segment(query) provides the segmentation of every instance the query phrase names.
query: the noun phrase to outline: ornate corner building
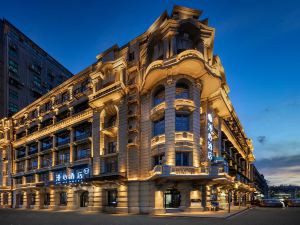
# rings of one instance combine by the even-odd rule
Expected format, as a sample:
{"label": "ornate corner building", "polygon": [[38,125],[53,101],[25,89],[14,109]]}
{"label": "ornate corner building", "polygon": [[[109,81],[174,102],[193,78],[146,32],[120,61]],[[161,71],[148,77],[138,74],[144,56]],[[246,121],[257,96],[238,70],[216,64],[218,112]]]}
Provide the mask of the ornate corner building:
{"label": "ornate corner building", "polygon": [[213,208],[226,209],[228,204],[245,205],[252,198],[255,191],[251,171],[252,164],[254,160],[252,142],[246,136],[228,96],[229,89],[226,82],[224,70],[219,57],[213,54],[214,36],[215,30],[209,26],[207,19],[199,20],[200,11],[183,7],[175,6],[170,16],[165,11],[147,31],[122,47],[114,46],[97,56],[97,62],[63,83],[11,117],[2,119],[0,126],[0,145],[2,174],[0,178],[0,202],[2,207],[25,208],[73,209],[82,208],[112,212],[147,213],[164,213],[170,210],[193,211],[201,211]]}

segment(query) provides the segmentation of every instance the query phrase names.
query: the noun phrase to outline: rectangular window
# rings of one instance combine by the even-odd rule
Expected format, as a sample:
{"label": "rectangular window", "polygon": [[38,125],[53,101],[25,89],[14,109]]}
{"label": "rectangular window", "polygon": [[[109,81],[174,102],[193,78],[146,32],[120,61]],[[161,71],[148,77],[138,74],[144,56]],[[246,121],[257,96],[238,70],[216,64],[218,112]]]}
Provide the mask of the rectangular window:
{"label": "rectangular window", "polygon": [[77,160],[88,158],[90,157],[90,149],[88,148],[84,148],[86,149],[78,149],[77,152],[77,156],[76,154]]}
{"label": "rectangular window", "polygon": [[189,115],[187,114],[176,114],[175,126],[175,130],[178,131],[189,131],[190,129],[190,124]]}
{"label": "rectangular window", "polygon": [[128,59],[130,60],[128,61],[133,61],[135,57],[135,56],[134,52],[130,52],[129,55]]}
{"label": "rectangular window", "polygon": [[50,118],[42,122],[41,123],[41,128],[43,128],[49,126],[53,124],[53,118]]}
{"label": "rectangular window", "polygon": [[18,50],[16,45],[12,43],[10,43],[9,46],[9,56],[13,57],[17,57],[17,50]]}
{"label": "rectangular window", "polygon": [[70,153],[69,149],[67,150],[61,151],[57,153],[57,161],[56,159],[57,165],[58,165],[62,164],[67,163],[70,161]]}
{"label": "rectangular window", "polygon": [[109,142],[108,145],[108,150],[107,154],[109,154],[116,153],[117,147],[117,142],[113,141],[115,142]]}
{"label": "rectangular window", "polygon": [[37,158],[32,158],[34,159],[30,159],[28,165],[28,170],[32,170],[37,169],[38,163]]}
{"label": "rectangular window", "polygon": [[28,155],[30,155],[34,154],[38,152],[38,147],[37,143],[33,143],[35,144],[31,144],[29,147],[29,150]]}
{"label": "rectangular window", "polygon": [[64,132],[57,134],[57,146],[64,145],[64,144],[68,144],[70,141],[70,132],[68,131],[64,131]]}
{"label": "rectangular window", "polygon": [[35,183],[35,175],[28,175],[30,176],[26,176],[26,183]]}
{"label": "rectangular window", "polygon": [[68,110],[66,110],[60,113],[56,116],[57,122],[58,122],[64,119],[69,117],[70,115],[70,111]]}
{"label": "rectangular window", "polygon": [[118,171],[118,162],[116,157],[110,157],[112,158],[107,158],[105,161],[105,173],[113,173]]}
{"label": "rectangular window", "polygon": [[41,149],[42,151],[45,150],[52,148],[53,141],[51,137],[47,138],[46,138],[41,141],[42,144]]}
{"label": "rectangular window", "polygon": [[8,66],[9,71],[14,72],[12,73],[17,74],[18,72],[18,63],[17,63],[11,59],[9,59]]}
{"label": "rectangular window", "polygon": [[33,74],[33,85],[38,88],[41,88],[41,77],[39,75],[35,74]]}
{"label": "rectangular window", "polygon": [[46,173],[41,173],[39,176],[39,181],[42,182],[48,182],[49,180],[49,172],[44,172]]}
{"label": "rectangular window", "polygon": [[90,125],[91,124],[83,124],[75,128],[75,140],[79,140],[90,137],[91,136]]}
{"label": "rectangular window", "polygon": [[18,184],[22,184],[23,182],[23,181],[22,177],[19,177],[15,178],[15,183]]}
{"label": "rectangular window", "polygon": [[24,157],[26,154],[26,148],[19,148],[21,149],[16,149],[16,155],[17,159]]}
{"label": "rectangular window", "polygon": [[68,100],[69,98],[69,92],[64,92],[63,94],[62,92],[61,99],[62,103]]}
{"label": "rectangular window", "polygon": [[52,154],[45,154],[46,155],[43,155],[41,160],[42,166],[41,164],[42,168],[52,166]]}
{"label": "rectangular window", "polygon": [[74,108],[74,114],[76,114],[85,110],[89,108],[89,106],[88,101],[84,101],[86,102],[83,102],[75,106],[74,106],[73,110]]}
{"label": "rectangular window", "polygon": [[161,119],[153,122],[153,136],[155,136],[160,135],[165,133],[165,121],[164,117]]}
{"label": "rectangular window", "polygon": [[12,115],[17,112],[18,112],[19,109],[17,104],[10,102],[9,103],[9,114]]}
{"label": "rectangular window", "polygon": [[18,100],[18,92],[10,88],[9,91],[9,98],[14,100]]}
{"label": "rectangular window", "polygon": [[177,152],[176,155],[176,166],[187,166],[191,165],[189,163],[189,154],[191,153],[187,152]]}
{"label": "rectangular window", "polygon": [[159,154],[161,155],[157,155],[153,157],[153,166],[160,165],[162,165],[164,161],[165,157],[165,155],[163,154]]}

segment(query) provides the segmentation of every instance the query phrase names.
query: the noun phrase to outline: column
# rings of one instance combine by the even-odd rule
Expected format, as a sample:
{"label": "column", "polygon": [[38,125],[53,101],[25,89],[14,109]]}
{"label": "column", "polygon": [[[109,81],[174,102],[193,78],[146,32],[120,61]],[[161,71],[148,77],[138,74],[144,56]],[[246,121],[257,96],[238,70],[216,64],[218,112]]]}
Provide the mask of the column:
{"label": "column", "polygon": [[100,187],[94,186],[93,188],[93,192],[89,194],[89,208],[90,206],[93,211],[101,211],[102,209],[102,189]]}
{"label": "column", "polygon": [[175,164],[175,147],[174,149],[175,141],[175,110],[174,106],[175,94],[175,83],[172,77],[168,77],[167,80],[167,84],[165,88],[165,99],[166,103],[165,118],[165,122],[166,150],[166,164],[170,166],[174,166]]}
{"label": "column", "polygon": [[92,133],[91,154],[93,158],[93,175],[99,175],[100,173],[100,111],[98,110],[94,110],[93,113],[92,132]]}
{"label": "column", "polygon": [[50,204],[49,208],[54,209],[56,208],[57,204],[56,194],[54,189],[50,189]]}
{"label": "column", "polygon": [[154,214],[158,214],[165,213],[164,202],[164,192],[160,189],[156,189],[155,192],[155,198],[154,203],[155,207],[154,210]]}
{"label": "column", "polygon": [[70,135],[69,133],[70,137],[70,163],[74,162],[76,160],[75,149],[73,142],[74,142],[74,129],[72,126],[70,129],[69,127]]}
{"label": "column", "polygon": [[[127,152],[126,150],[128,137],[127,139],[127,105],[125,101],[123,100],[121,100],[118,105],[119,110],[118,111],[118,128],[117,143],[118,153],[119,151],[118,160],[119,164],[118,167],[120,168],[118,168],[120,172],[126,172],[127,164]],[[137,152],[136,150],[135,154],[139,154],[138,150]],[[134,151],[133,149],[129,151]]]}
{"label": "column", "polygon": [[[41,167],[41,158],[42,158],[40,154],[38,154],[38,169],[42,168]],[[41,150],[41,145],[42,145],[41,141],[38,141],[38,153],[40,153],[42,149]]]}
{"label": "column", "polygon": [[67,208],[70,209],[76,209],[77,207],[75,196],[75,194],[76,194],[72,188],[69,188],[67,192]]}
{"label": "column", "polygon": [[40,199],[41,201],[40,195],[40,191],[37,190],[35,193],[35,203],[34,208],[36,209],[40,209],[42,205],[41,206],[41,202]]}
{"label": "column", "polygon": [[203,209],[201,201],[201,196],[202,194],[199,189],[195,188],[193,188],[190,192],[190,204],[189,211],[193,212],[198,211],[203,211]]}
{"label": "column", "polygon": [[117,209],[118,207],[117,211],[119,212],[128,213],[128,197],[127,186],[123,185],[120,185],[118,189],[118,204]]}
{"label": "column", "polygon": [[201,152],[200,145],[200,117],[201,97],[201,93],[202,85],[199,79],[192,87],[193,89],[193,100],[195,105],[195,109],[192,114],[193,118],[192,119],[192,124],[193,130],[192,130],[194,137],[193,158],[193,166],[195,167],[199,167],[200,165],[200,150]]}
{"label": "column", "polygon": [[56,156],[55,158],[56,154],[55,150],[56,142],[56,136],[54,133],[52,136],[53,140],[52,141],[52,149],[53,147],[52,154],[52,166],[55,166],[56,164]]}
{"label": "column", "polygon": [[22,208],[29,208],[28,194],[26,191],[21,193],[23,193],[23,203]]}

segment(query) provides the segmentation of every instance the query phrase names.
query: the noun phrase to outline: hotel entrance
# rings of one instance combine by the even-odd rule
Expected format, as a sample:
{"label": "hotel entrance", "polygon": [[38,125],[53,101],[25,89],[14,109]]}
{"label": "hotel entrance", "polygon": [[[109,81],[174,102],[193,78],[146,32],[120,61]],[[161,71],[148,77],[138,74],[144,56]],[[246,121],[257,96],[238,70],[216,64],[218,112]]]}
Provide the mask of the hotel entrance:
{"label": "hotel entrance", "polygon": [[170,190],[166,190],[166,192],[164,194],[164,207],[167,208],[179,208],[180,206],[181,200],[181,196],[180,192],[176,189],[168,189]]}
{"label": "hotel entrance", "polygon": [[85,191],[81,193],[80,196],[80,207],[88,207],[89,201],[89,195],[88,191]]}

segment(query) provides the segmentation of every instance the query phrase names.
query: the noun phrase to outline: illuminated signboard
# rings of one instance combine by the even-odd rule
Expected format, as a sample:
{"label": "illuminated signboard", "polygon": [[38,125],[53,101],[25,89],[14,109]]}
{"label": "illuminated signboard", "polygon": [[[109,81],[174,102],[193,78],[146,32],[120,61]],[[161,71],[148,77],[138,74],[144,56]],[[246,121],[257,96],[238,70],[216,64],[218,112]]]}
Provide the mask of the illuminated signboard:
{"label": "illuminated signboard", "polygon": [[213,132],[213,120],[212,115],[213,114],[209,113],[207,115],[207,150],[208,158],[211,162],[213,158],[213,136],[212,138]]}
{"label": "illuminated signboard", "polygon": [[60,184],[77,183],[82,182],[84,179],[89,177],[90,175],[90,170],[87,166],[86,168],[74,169],[72,172],[71,170],[68,174],[65,170],[63,171],[59,171],[55,173],[55,180],[54,178],[55,184]]}

